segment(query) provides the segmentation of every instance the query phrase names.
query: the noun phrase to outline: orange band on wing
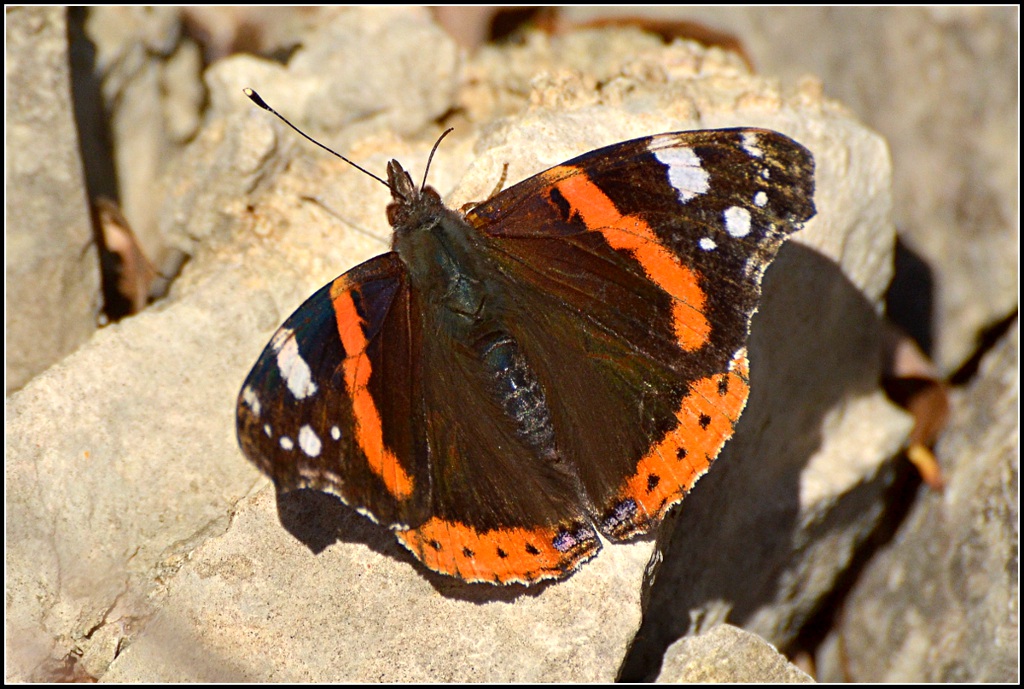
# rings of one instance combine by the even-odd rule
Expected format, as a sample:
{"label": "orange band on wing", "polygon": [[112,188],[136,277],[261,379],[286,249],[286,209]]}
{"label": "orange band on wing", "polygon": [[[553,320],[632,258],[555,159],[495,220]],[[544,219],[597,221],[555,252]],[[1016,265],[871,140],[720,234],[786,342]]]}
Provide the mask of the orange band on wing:
{"label": "orange band on wing", "polygon": [[406,500],[413,492],[413,479],[399,464],[395,455],[384,447],[381,417],[368,387],[372,366],[366,352],[365,322],[360,316],[353,301],[349,285],[342,276],[333,283],[331,293],[339,335],[347,355],[343,363],[345,383],[352,400],[357,442],[367,459],[370,469],[382,479],[388,491],[398,500]]}
{"label": "orange band on wing", "polygon": [[728,372],[693,381],[676,414],[678,425],[670,432],[641,459],[634,474],[627,480],[620,492],[620,497],[636,499],[638,508],[632,532],[644,531],[644,525],[662,517],[668,508],[680,500],[707,470],[733,432],[749,394],[748,361],[742,349],[732,361]]}
{"label": "orange band on wing", "polygon": [[528,583],[542,579],[560,578],[597,553],[601,544],[592,533],[587,537],[565,543],[560,551],[554,544],[558,533],[550,528],[509,528],[479,531],[471,526],[435,517],[416,529],[396,532],[398,539],[430,569],[458,577],[471,582],[509,583],[514,582]]}
{"label": "orange band on wing", "polygon": [[[601,233],[612,248],[628,250],[641,265],[649,278],[674,299],[673,318],[677,341],[685,351],[694,351],[707,343],[711,330],[710,324],[704,315],[706,297],[693,271],[680,263],[674,255],[662,245],[648,224],[637,215],[624,216],[617,209],[611,199],[584,174],[573,174],[555,182],[557,188],[590,229]],[[564,166],[548,172],[553,177],[561,177],[566,172]]]}

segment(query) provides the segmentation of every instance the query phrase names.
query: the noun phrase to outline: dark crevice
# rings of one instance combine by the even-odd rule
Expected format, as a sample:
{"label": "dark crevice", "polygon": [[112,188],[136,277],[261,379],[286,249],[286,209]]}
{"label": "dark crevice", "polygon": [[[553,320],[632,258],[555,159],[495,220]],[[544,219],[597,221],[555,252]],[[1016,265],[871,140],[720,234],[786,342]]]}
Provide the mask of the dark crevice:
{"label": "dark crevice", "polygon": [[894,275],[885,296],[887,318],[909,335],[926,355],[932,357],[934,348],[934,336],[933,327],[935,292],[933,271],[926,261],[897,236],[894,257]]}
{"label": "dark crevice", "polygon": [[101,80],[96,69],[96,47],[84,30],[89,10],[84,7],[72,7],[68,9],[67,20],[71,98],[86,194],[89,203],[93,237],[97,248],[103,303],[103,318],[106,322],[117,321],[130,313],[129,299],[119,290],[120,258],[110,250],[105,240],[96,201],[104,198],[117,207],[120,197],[109,114],[106,109]]}
{"label": "dark crevice", "polygon": [[964,385],[974,378],[985,355],[994,348],[1017,321],[1018,317],[1018,308],[1011,313],[985,329],[978,335],[976,348],[973,355],[950,376],[950,384],[957,386]]}
{"label": "dark crevice", "polygon": [[86,189],[89,199],[104,197],[116,202],[120,199],[109,119],[109,114],[106,110],[100,78],[96,70],[96,48],[85,32],[85,25],[88,9],[83,7],[73,7],[68,10],[68,32],[70,67],[72,107],[78,133],[80,154],[83,166]]}
{"label": "dark crevice", "polygon": [[513,42],[519,40],[528,28],[540,21],[544,21],[544,16],[552,11],[548,8],[540,7],[525,7],[521,8],[505,8],[495,13],[490,22],[487,39],[491,43]]}
{"label": "dark crevice", "polygon": [[[67,33],[72,114],[75,121],[85,191],[89,205],[93,240],[97,248],[103,305],[100,321],[106,323],[118,321],[163,296],[187,257],[174,252],[162,259],[158,268],[152,266],[149,257],[144,256],[127,220],[120,214],[121,198],[110,113],[103,92],[103,79],[97,68],[97,49],[85,30],[89,9],[84,7],[70,7],[67,13]],[[108,222],[111,214],[119,221],[114,224],[124,231],[108,241]],[[155,280],[149,282],[147,269],[157,272]],[[142,299],[134,292],[141,289]]]}

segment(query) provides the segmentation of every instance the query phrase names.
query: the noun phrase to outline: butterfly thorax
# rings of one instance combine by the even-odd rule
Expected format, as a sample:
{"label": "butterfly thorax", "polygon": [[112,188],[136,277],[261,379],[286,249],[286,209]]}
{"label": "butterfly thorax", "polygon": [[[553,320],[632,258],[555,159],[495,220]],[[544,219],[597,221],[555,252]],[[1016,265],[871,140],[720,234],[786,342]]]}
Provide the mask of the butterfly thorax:
{"label": "butterfly thorax", "polygon": [[457,341],[471,340],[479,331],[493,329],[493,321],[500,320],[500,290],[485,276],[494,275],[482,250],[482,241],[476,230],[460,214],[445,207],[438,192],[428,185],[419,190],[397,161],[390,161],[387,171],[394,199],[386,211],[393,230],[392,247],[406,266],[411,289],[438,320],[436,324],[447,330]]}

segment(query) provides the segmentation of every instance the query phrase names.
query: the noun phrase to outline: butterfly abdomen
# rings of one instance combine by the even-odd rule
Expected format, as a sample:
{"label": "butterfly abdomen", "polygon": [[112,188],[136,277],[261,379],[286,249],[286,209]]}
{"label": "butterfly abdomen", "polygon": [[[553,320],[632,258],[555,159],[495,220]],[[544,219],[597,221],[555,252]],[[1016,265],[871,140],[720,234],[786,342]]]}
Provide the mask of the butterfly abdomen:
{"label": "butterfly abdomen", "polygon": [[550,412],[543,390],[521,349],[513,338],[506,333],[499,332],[488,335],[480,344],[480,356],[493,381],[492,392],[500,404],[506,416],[514,422],[517,434],[538,456],[554,461],[557,457],[555,435]]}

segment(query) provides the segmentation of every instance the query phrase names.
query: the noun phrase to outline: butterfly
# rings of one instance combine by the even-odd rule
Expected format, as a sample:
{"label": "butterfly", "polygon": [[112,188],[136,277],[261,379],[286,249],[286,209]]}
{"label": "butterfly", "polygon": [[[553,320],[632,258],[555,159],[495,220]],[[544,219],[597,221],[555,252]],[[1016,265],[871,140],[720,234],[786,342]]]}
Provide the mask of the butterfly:
{"label": "butterfly", "polygon": [[470,582],[526,583],[565,577],[599,552],[602,537],[618,542],[651,532],[704,474],[732,434],[749,395],[746,344],[764,273],[786,238],[814,215],[814,159],[808,150],[785,135],[765,129],[736,128],[656,134],[591,151],[509,187],[463,214],[446,207],[436,189],[414,180],[396,160],[387,165],[388,220],[393,230],[391,250],[347,271],[312,295],[273,335],[240,389],[236,426],[242,451],[283,493],[304,488],[325,491],[389,529],[427,568]]}

